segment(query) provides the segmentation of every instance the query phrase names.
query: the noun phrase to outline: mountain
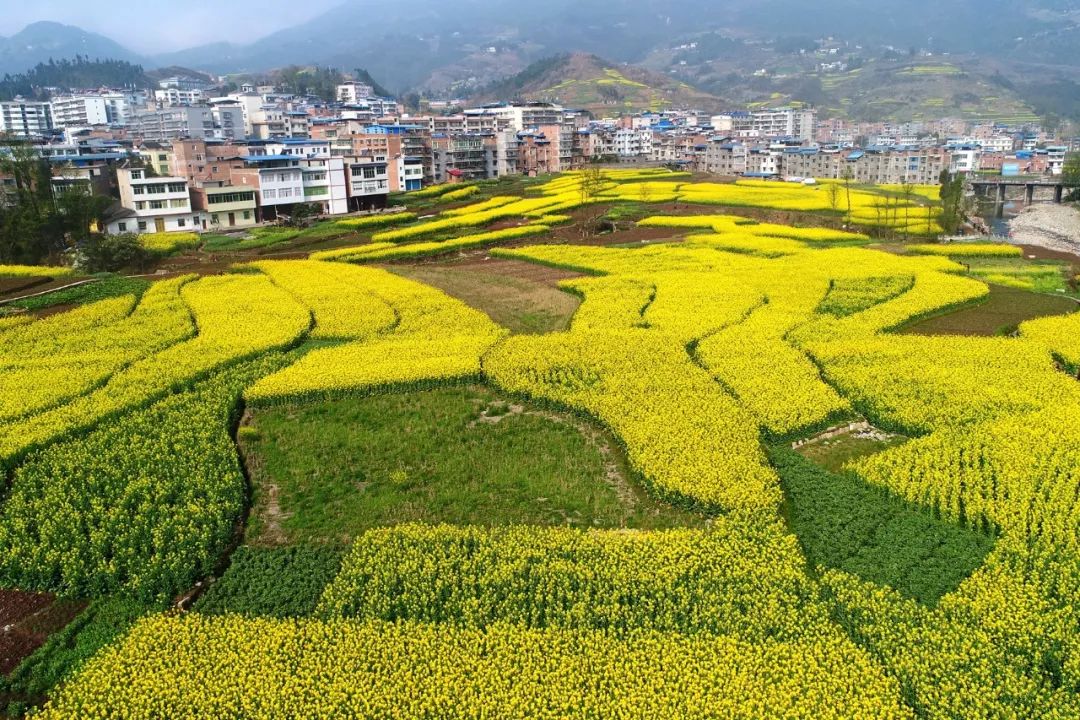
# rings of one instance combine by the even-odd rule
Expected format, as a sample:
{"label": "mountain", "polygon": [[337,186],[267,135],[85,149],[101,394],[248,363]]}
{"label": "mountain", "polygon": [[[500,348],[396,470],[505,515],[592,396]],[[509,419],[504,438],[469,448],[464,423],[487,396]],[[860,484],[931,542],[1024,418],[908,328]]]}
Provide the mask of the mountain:
{"label": "mountain", "polygon": [[726,105],[720,98],[697,90],[668,76],[633,66],[616,64],[587,53],[573,53],[553,56],[534,63],[518,74],[490,86],[472,99],[476,102],[509,99],[556,102],[572,108],[588,110],[598,116],[627,111],[659,110],[675,106],[717,110]]}
{"label": "mountain", "polygon": [[88,32],[76,27],[54,22],[38,22],[27,26],[22,31],[8,38],[0,37],[0,74],[15,74],[27,71],[39,63],[82,56],[92,59],[105,59],[120,60],[138,64],[146,62],[143,58],[114,41],[101,35]]}
{"label": "mountain", "polygon": [[727,0],[721,7],[715,0],[683,0],[677,4],[659,0],[549,0],[543,3],[520,3],[503,0],[416,0],[398,4],[366,0],[352,0],[304,23],[243,46],[220,44],[155,58],[159,63],[178,64],[223,72],[263,70],[287,64],[315,63],[345,68],[366,67],[397,91],[424,85],[439,68],[459,65],[447,83],[467,81],[470,70],[499,75],[498,67],[484,69],[483,56],[504,56],[509,62],[502,75],[518,72],[530,62],[561,52],[587,52],[619,62],[638,62],[657,49],[704,32],[720,31],[738,38],[769,40],[784,36],[837,37],[862,45],[926,48],[935,52],[974,53],[1023,61],[1080,66],[1080,7],[1075,0],[910,0],[886,5],[874,0]]}
{"label": "mountain", "polygon": [[0,100],[9,100],[17,96],[45,99],[50,95],[47,88],[78,89],[88,89],[104,87],[154,88],[156,84],[143,70],[141,66],[118,60],[91,60],[81,56],[73,60],[65,59],[40,63],[26,73],[6,74],[0,81]]}
{"label": "mountain", "polygon": [[[407,3],[349,0],[311,20],[248,43],[216,43],[145,59],[144,67],[179,66],[217,73],[257,73],[292,65],[328,67],[346,71],[364,67],[397,96],[412,90],[431,96],[470,96],[553,55],[580,52],[604,58],[622,73],[625,62],[639,65],[731,99],[748,98],[754,103],[789,97],[827,106],[846,100],[874,115],[875,92],[887,99],[887,85],[834,92],[835,77],[803,62],[825,42],[843,56],[824,58],[825,63],[901,62],[908,58],[962,56],[962,72],[981,81],[999,76],[1013,86],[1000,106],[977,108],[965,97],[968,113],[1023,114],[1009,104],[1017,97],[1038,97],[1042,105],[1052,105],[1057,88],[1073,89],[1080,64],[1080,0],[914,0],[883,4],[877,0],[686,0],[549,0],[538,4],[505,0],[411,0]],[[0,43],[0,69],[23,71],[41,59],[79,54],[137,60],[134,54],[103,37],[54,23],[38,23]],[[938,111],[945,114],[957,92],[941,86],[914,98],[945,103]],[[605,92],[630,88],[613,82]],[[1059,107],[1075,107],[1070,98]]]}

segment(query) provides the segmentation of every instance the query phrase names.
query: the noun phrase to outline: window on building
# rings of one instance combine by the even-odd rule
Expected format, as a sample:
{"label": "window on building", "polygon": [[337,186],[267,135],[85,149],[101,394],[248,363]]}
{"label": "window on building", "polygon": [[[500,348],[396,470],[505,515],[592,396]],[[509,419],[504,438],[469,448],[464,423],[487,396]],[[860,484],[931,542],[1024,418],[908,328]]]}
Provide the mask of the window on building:
{"label": "window on building", "polygon": [[250,211],[246,210],[244,211],[243,212],[243,219],[246,220],[250,220],[251,216],[251,215]]}
{"label": "window on building", "polygon": [[188,200],[184,199],[174,199],[170,201],[170,208],[186,208],[188,205]]}
{"label": "window on building", "polygon": [[373,167],[365,167],[363,174],[364,179],[374,179],[376,176],[376,169]]}
{"label": "window on building", "polygon": [[217,214],[212,214],[211,217],[211,224],[215,225],[219,224],[219,215]]}
{"label": "window on building", "polygon": [[164,200],[154,200],[149,203],[150,209],[164,209],[166,205]]}
{"label": "window on building", "polygon": [[184,218],[179,218],[177,221],[177,226],[180,227],[185,227],[186,225],[186,219]]}
{"label": "window on building", "polygon": [[263,191],[263,195],[264,199],[275,199],[277,195],[276,194],[276,190],[272,189],[267,189]]}
{"label": "window on building", "polygon": [[131,179],[141,179],[143,178],[143,174],[141,170],[134,170],[132,171],[131,172]]}
{"label": "window on building", "polygon": [[282,188],[279,193],[279,197],[283,198],[292,197],[293,193],[293,188]]}
{"label": "window on building", "polygon": [[158,161],[161,162],[167,161],[167,156],[164,154],[159,154],[158,157]]}
{"label": "window on building", "polygon": [[168,191],[171,193],[177,193],[186,192],[187,190],[186,184],[182,183],[170,183],[168,186]]}
{"label": "window on building", "polygon": [[143,187],[141,186],[133,186],[132,189],[134,195],[143,195],[145,191]]}
{"label": "window on building", "polygon": [[138,210],[144,210],[146,207],[146,201],[136,201],[135,204],[135,209]]}
{"label": "window on building", "polygon": [[119,222],[117,228],[118,226],[118,231],[122,233],[127,232],[127,224],[124,222]]}

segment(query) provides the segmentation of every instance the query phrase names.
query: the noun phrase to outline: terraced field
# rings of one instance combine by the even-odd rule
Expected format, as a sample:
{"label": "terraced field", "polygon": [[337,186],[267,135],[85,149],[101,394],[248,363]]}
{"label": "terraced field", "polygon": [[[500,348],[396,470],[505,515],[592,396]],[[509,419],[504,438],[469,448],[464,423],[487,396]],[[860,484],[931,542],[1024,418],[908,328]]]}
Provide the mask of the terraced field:
{"label": "terraced field", "polygon": [[[392,717],[1071,718],[1080,716],[1080,515],[1080,313],[1046,305],[1004,335],[918,331],[918,320],[982,308],[992,289],[960,261],[1025,263],[1006,247],[939,245],[932,192],[898,210],[889,188],[853,189],[850,207],[833,208],[823,188],[760,183],[712,184],[661,171],[619,170],[591,188],[575,173],[546,179],[513,196],[486,185],[455,199],[440,191],[405,200],[413,211],[385,222],[313,232],[339,244],[296,259],[270,259],[253,248],[224,272],[179,274],[38,320],[24,314],[1,319],[0,457],[9,479],[0,509],[0,585],[20,598],[77,600],[75,621],[19,663],[2,690],[12,712],[43,701],[42,718]],[[655,208],[639,227],[666,230],[663,242],[632,242],[633,229],[595,235],[588,209]],[[746,208],[807,218],[800,227],[749,220]]]}

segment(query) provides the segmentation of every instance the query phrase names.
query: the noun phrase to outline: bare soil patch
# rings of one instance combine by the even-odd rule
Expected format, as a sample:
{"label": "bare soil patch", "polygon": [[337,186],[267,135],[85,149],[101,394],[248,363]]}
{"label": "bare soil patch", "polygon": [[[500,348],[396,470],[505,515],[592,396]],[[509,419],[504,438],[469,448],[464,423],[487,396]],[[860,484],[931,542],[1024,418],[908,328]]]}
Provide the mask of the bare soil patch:
{"label": "bare soil patch", "polygon": [[580,303],[580,299],[557,288],[563,279],[578,277],[577,273],[519,261],[491,258],[485,255],[473,255],[449,262],[390,266],[390,270],[405,277],[431,285],[485,313],[499,324],[515,333],[535,334],[565,330]]}
{"label": "bare soil patch", "polygon": [[993,336],[1011,334],[1023,322],[1041,317],[1067,314],[1077,310],[1077,302],[1067,297],[1059,297],[991,284],[988,299],[979,305],[966,307],[950,313],[926,319],[904,328],[900,332],[907,334],[930,335]]}
{"label": "bare soil patch", "polygon": [[16,590],[0,590],[0,674],[8,675],[27,657],[47,641],[49,636],[67,626],[87,605],[85,601],[69,600],[58,600],[53,594],[28,592]]}

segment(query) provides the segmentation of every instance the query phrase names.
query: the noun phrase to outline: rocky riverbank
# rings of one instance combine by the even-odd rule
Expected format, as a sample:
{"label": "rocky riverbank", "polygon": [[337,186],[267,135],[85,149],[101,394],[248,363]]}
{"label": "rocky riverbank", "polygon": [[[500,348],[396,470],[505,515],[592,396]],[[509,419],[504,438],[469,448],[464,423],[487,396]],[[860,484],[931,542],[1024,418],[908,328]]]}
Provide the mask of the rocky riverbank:
{"label": "rocky riverbank", "polygon": [[1080,210],[1074,205],[1062,205],[1038,204],[1027,208],[1009,223],[1011,243],[1037,246],[1061,252],[1071,253],[1080,256]]}

